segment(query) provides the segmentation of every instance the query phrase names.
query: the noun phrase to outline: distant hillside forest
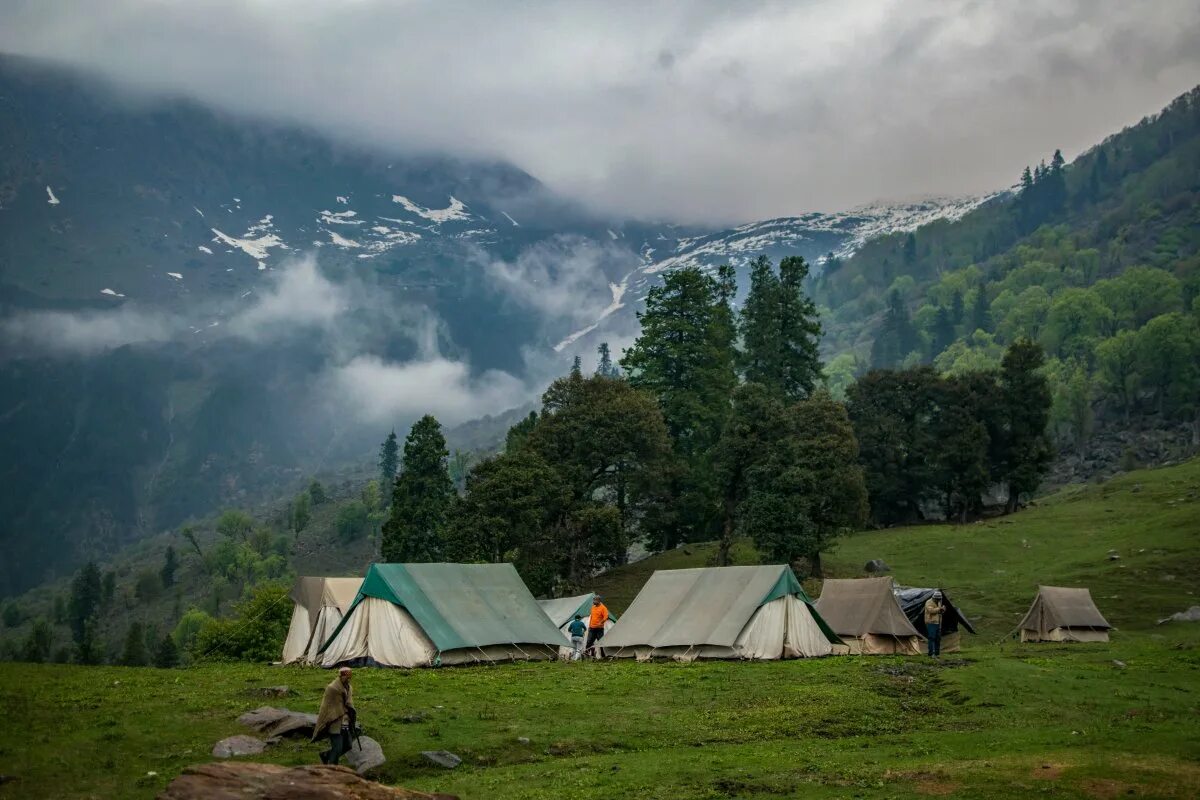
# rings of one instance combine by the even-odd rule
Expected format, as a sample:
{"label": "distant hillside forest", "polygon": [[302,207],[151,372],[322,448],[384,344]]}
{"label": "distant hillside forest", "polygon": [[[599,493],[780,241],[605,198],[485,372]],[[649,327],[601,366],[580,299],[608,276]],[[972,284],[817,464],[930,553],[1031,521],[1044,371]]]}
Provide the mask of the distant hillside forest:
{"label": "distant hillside forest", "polygon": [[1190,426],[1191,445],[1200,444],[1200,206],[1200,91],[1199,87],[1176,99],[1163,112],[1111,137],[1067,165],[1057,150],[1050,161],[1025,170],[1015,191],[990,202],[956,222],[937,222],[911,233],[875,238],[845,262],[830,256],[811,285],[826,327],[825,351],[835,354],[825,370],[836,395],[871,368],[932,364],[943,375],[998,367],[1004,348],[1024,336],[1042,344],[1048,356],[1044,369],[1053,397],[1051,432],[1058,447],[1084,453],[1098,427],[1129,427],[1132,421],[1162,426]]}

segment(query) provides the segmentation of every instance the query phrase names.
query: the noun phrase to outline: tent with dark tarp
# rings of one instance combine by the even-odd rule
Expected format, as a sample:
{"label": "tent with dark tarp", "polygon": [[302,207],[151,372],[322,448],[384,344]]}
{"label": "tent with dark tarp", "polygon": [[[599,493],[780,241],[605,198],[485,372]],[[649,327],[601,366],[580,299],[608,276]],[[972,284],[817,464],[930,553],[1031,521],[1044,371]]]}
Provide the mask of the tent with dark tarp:
{"label": "tent with dark tarp", "polygon": [[290,596],[294,604],[293,614],[283,648],[281,660],[284,664],[314,662],[321,646],[341,622],[344,612],[350,608],[362,583],[362,578],[298,577],[291,591]]}
{"label": "tent with dark tarp", "polygon": [[1111,627],[1093,601],[1088,588],[1039,586],[1038,593],[1019,627],[1021,641],[1034,642],[1108,642]]}
{"label": "tent with dark tarp", "polygon": [[655,571],[616,625],[600,642],[606,654],[618,657],[634,657],[642,661],[661,656],[687,662],[699,658],[734,659],[777,659],[829,655],[838,638],[818,614],[789,567],[782,565],[699,568]]}
{"label": "tent with dark tarp", "polygon": [[924,611],[925,603],[937,592],[941,592],[944,609],[941,625],[941,643],[939,648],[941,652],[953,652],[961,649],[961,631],[965,630],[973,635],[977,632],[963,613],[951,600],[945,590],[940,588],[918,588],[896,586],[895,591],[896,597],[909,620],[919,632],[925,632]]}
{"label": "tent with dark tarp", "polygon": [[906,615],[893,591],[894,583],[891,577],[855,579],[828,579],[823,582],[822,592],[816,603],[816,609],[848,647],[852,654],[921,654],[924,639]]}
{"label": "tent with dark tarp", "polygon": [[355,663],[406,667],[555,658],[567,639],[545,615],[511,564],[373,564],[344,620],[321,649],[320,664],[326,667]]}

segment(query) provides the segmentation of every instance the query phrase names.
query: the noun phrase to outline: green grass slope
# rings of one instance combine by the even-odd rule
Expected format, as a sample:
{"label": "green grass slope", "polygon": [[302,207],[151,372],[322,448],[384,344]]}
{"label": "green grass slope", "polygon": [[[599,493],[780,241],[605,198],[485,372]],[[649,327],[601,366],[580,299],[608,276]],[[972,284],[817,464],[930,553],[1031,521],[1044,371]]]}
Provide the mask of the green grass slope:
{"label": "green grass slope", "polygon": [[[1200,570],[1200,458],[1184,464],[1131,472],[1102,484],[1070,486],[1044,498],[1020,513],[964,525],[926,525],[857,533],[841,539],[824,561],[830,577],[860,577],[869,559],[884,559],[898,583],[917,586],[943,586],[976,624],[983,638],[996,638],[1010,631],[1027,609],[1039,584],[1089,587],[1097,603],[1113,625],[1131,629],[1152,627],[1158,619],[1195,603]],[[593,587],[606,596],[614,610],[624,610],[653,570],[706,566],[714,563],[715,543],[685,546],[599,575]],[[743,540],[733,550],[734,564],[757,564],[757,553]],[[820,584],[814,581],[805,586],[814,597],[819,596]],[[1120,560],[1109,561],[1109,551],[1115,551]]]}
{"label": "green grass slope", "polygon": [[[1014,516],[966,526],[930,526],[863,533],[844,540],[829,561],[834,575],[855,575],[868,557],[884,558],[903,582],[945,584],[980,624],[981,635],[967,642],[963,653],[944,658],[846,657],[769,663],[548,663],[426,670],[358,670],[355,691],[363,723],[389,756],[381,781],[473,798],[769,798],[781,797],[854,798],[1200,797],[1200,624],[1154,624],[1155,618],[1195,603],[1195,537],[1200,528],[1200,462],[1130,474],[1104,485],[1067,489]],[[216,663],[184,670],[0,664],[0,708],[16,727],[0,744],[0,771],[16,779],[0,783],[0,797],[151,798],[188,764],[206,761],[216,740],[240,732],[236,716],[265,702],[257,687],[288,683],[297,693],[285,703],[293,709],[315,711],[329,671]],[[1110,644],[1050,645],[995,644],[1026,606],[1037,583],[1088,585],[1117,630]],[[654,567],[701,565],[711,558],[711,547],[699,544],[616,570],[595,582],[621,610]],[[287,740],[258,758],[281,764],[316,763],[318,746]],[[444,748],[463,756],[464,764],[450,773],[424,764],[419,753]],[[754,551],[743,542],[735,552],[739,562],[753,562]],[[1110,547],[1123,557],[1108,562]]]}

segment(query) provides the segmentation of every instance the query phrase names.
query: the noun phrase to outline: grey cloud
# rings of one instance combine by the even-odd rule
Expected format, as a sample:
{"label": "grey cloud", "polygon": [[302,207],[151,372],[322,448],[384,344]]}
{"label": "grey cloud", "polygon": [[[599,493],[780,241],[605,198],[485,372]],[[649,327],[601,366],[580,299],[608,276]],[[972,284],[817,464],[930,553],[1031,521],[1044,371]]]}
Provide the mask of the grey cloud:
{"label": "grey cloud", "polygon": [[234,316],[229,327],[235,334],[251,339],[283,337],[307,327],[325,327],[331,325],[341,313],[361,304],[351,302],[352,288],[333,283],[320,272],[315,256],[308,254],[286,261],[274,275],[273,283],[257,291],[250,306]]}
{"label": "grey cloud", "polygon": [[0,325],[4,338],[14,351],[24,354],[35,353],[55,355],[89,355],[131,344],[166,341],[180,331],[182,326],[178,320],[153,312],[145,312],[131,305],[112,310],[72,312],[60,311],[23,312],[4,320]]}
{"label": "grey cloud", "polygon": [[156,0],[9,0],[0,11],[0,49],[73,62],[143,90],[186,94],[239,111],[301,121],[345,137],[392,147],[508,159],[564,193],[609,214],[697,221],[730,221],[844,207],[884,197],[983,192],[1010,184],[1022,166],[1061,146],[1068,157],[1189,89],[1200,78],[1200,5],[1193,1],[1051,0],[1042,3],[894,2],[603,3],[385,2],[381,0],[263,0],[163,3]]}

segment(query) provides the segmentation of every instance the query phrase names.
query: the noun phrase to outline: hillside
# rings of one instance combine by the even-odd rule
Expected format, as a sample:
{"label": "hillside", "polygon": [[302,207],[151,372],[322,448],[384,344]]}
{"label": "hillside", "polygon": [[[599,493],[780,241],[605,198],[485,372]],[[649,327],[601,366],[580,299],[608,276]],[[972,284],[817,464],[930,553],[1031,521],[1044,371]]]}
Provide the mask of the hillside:
{"label": "hillside", "polygon": [[[1200,527],[1200,458],[1180,465],[1131,472],[1099,485],[1073,485],[1038,500],[1033,507],[1012,515],[965,525],[930,525],[861,532],[842,538],[824,562],[829,577],[861,577],[867,560],[883,559],[898,583],[916,586],[942,586],[977,624],[982,643],[1004,636],[1027,609],[1039,584],[1089,587],[1111,622],[1126,631],[1152,628],[1157,620],[1196,603],[1200,564],[1195,538]],[[597,576],[593,586],[619,611],[627,607],[644,581],[655,569],[672,569],[710,565],[715,552],[714,543],[683,546]],[[733,552],[735,563],[758,563],[751,544],[742,540]],[[819,596],[819,581],[806,586],[814,597]],[[1121,557],[1109,561],[1110,551]]]}
{"label": "hillside", "polygon": [[1067,463],[1062,478],[1113,474],[1121,458],[1154,462],[1180,458],[1200,447],[1198,324],[1200,284],[1200,90],[1183,94],[1160,112],[1104,140],[1067,164],[1059,153],[1026,171],[1016,189],[953,220],[937,220],[908,234],[890,234],[870,240],[849,259],[829,258],[812,287],[822,306],[831,386],[838,391],[869,369],[930,363],[951,374],[997,366],[1004,347],[1023,336],[1042,343],[1049,358],[1045,369],[1055,392],[1051,432]]}
{"label": "hillside", "polygon": [[[928,526],[862,533],[844,540],[830,560],[837,575],[855,575],[866,557],[884,557],[901,581],[944,584],[981,628],[961,653],[934,664],[923,658],[851,657],[768,663],[546,663],[430,670],[358,670],[355,693],[368,734],[381,742],[390,759],[379,777],[387,782],[473,797],[560,798],[566,785],[576,797],[653,796],[684,798],[803,796],[881,798],[924,796],[1019,798],[1041,793],[1067,797],[1194,797],[1200,788],[1194,694],[1200,626],[1183,623],[1155,626],[1156,617],[1193,605],[1200,571],[1193,540],[1200,521],[1200,460],[1176,466],[1137,471],[1105,484],[1066,489],[1009,518],[970,526]],[[186,765],[205,760],[214,740],[241,732],[233,718],[264,702],[257,688],[286,683],[297,693],[287,705],[313,711],[329,672],[224,663],[183,670],[1,664],[0,704],[22,716],[27,743],[3,754],[15,782],[0,786],[0,796],[149,798]],[[1100,607],[1118,629],[1107,645],[996,645],[1039,583],[1089,585]],[[697,545],[650,558],[597,578],[596,585],[621,610],[652,568],[703,565],[711,548]],[[255,758],[285,764],[314,763],[317,746],[290,739]],[[418,751],[444,748],[463,756],[465,764],[450,774],[425,765]],[[1121,553],[1121,561],[1107,561],[1110,547]],[[63,729],[61,715],[70,711],[73,724]]]}

